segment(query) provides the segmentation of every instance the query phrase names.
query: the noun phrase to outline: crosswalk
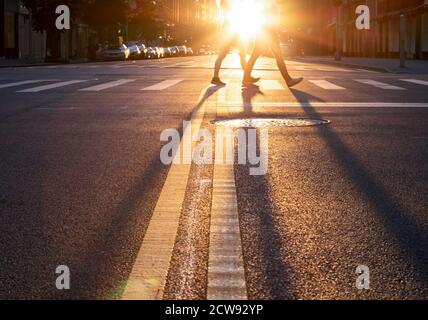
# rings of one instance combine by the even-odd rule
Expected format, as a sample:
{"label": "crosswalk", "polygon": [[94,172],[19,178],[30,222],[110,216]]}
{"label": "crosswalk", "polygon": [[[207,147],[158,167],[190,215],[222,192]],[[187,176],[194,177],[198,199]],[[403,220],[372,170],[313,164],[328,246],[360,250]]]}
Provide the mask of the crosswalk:
{"label": "crosswalk", "polygon": [[78,90],[81,91],[85,91],[90,92],[90,91],[94,92],[98,92],[104,90],[119,86],[132,82],[136,81],[136,79],[120,79],[118,80],[109,82],[82,89]]}
{"label": "crosswalk", "polygon": [[161,91],[169,88],[174,86],[183,81],[183,80],[178,79],[176,80],[166,80],[156,84],[142,89],[144,91]]}
{"label": "crosswalk", "polygon": [[[27,67],[30,69],[66,70],[72,70],[76,69],[80,70],[89,69],[108,69],[119,70],[131,68],[134,69],[150,69],[154,68],[169,69],[212,69],[215,63],[211,62],[186,61],[182,62],[167,62],[155,60],[142,63],[128,62],[113,64],[93,64],[71,65],[38,66]],[[289,70],[293,71],[314,72],[321,72],[328,73],[332,72],[349,73],[354,73],[364,71],[364,72],[379,73],[374,71],[349,69],[334,67],[316,65],[312,66],[290,63],[288,66]],[[254,70],[279,70],[275,62],[270,62],[268,63],[257,63]],[[235,69],[241,69],[240,65],[234,61],[225,61],[222,66],[222,70]]]}
{"label": "crosswalk", "polygon": [[[145,80],[132,79],[110,79],[106,80],[92,79],[74,79],[70,80],[40,79],[17,80],[5,83],[0,83],[0,90],[14,90],[19,87],[28,87],[14,92],[17,93],[36,93],[51,92],[57,89],[66,87],[79,92],[90,92],[95,93],[129,85],[130,90],[134,90],[147,91],[161,91],[173,88],[185,81],[196,81],[193,79],[174,79],[151,81],[148,85]],[[328,80],[324,79],[307,79],[301,86],[306,86],[310,90],[316,88],[327,91],[363,90],[369,88],[388,91],[403,91],[413,89],[421,89],[428,86],[428,80],[402,78],[404,79],[390,78],[381,78],[377,80],[369,79],[352,79],[328,78]],[[285,90],[286,86],[283,81],[267,79],[262,79],[259,84],[261,91]],[[237,89],[233,84],[239,80],[231,78],[225,81],[229,82],[229,88]],[[146,84],[138,84],[143,80]],[[232,74],[227,74],[232,77]]]}
{"label": "crosswalk", "polygon": [[316,86],[326,90],[345,90],[345,88],[332,83],[326,80],[312,80],[308,81],[310,82]]}
{"label": "crosswalk", "polygon": [[25,81],[20,81],[4,84],[0,85],[0,89],[13,87],[26,85],[29,84],[33,84],[43,82],[47,82],[51,80],[27,80]]}
{"label": "crosswalk", "polygon": [[357,82],[378,88],[386,90],[405,90],[405,88],[400,87],[392,85],[378,81],[366,79],[358,79]]}
{"label": "crosswalk", "polygon": [[82,83],[87,81],[89,80],[69,80],[71,81],[66,81],[52,84],[40,86],[35,87],[23,90],[17,91],[20,93],[33,93],[45,91],[53,89],[67,86],[75,84]]}

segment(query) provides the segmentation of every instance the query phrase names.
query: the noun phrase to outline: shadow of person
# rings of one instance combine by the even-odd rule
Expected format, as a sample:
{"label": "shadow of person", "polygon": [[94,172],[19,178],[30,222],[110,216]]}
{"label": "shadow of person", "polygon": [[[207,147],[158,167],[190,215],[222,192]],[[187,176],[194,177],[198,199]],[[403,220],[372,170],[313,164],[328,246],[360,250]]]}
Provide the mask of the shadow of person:
{"label": "shadow of person", "polygon": [[249,85],[242,88],[242,94],[243,110],[243,114],[246,116],[250,116],[254,114],[253,107],[253,101],[258,95],[264,96],[264,93],[262,92],[260,87],[256,85]]}
{"label": "shadow of person", "polygon": [[[418,280],[426,289],[428,286],[428,234],[422,225],[413,219],[411,212],[406,212],[393,198],[387,191],[382,184],[382,182],[377,180],[346,144],[330,126],[322,126],[317,128],[319,136],[326,142],[330,150],[335,156],[338,162],[345,171],[354,184],[375,209],[376,218],[385,228],[392,238],[394,238],[405,254],[405,258],[410,266],[416,267]],[[312,105],[315,102],[324,102],[322,99],[294,88],[290,89],[296,100],[302,104],[302,108],[308,117],[312,118],[321,119],[322,117]]]}

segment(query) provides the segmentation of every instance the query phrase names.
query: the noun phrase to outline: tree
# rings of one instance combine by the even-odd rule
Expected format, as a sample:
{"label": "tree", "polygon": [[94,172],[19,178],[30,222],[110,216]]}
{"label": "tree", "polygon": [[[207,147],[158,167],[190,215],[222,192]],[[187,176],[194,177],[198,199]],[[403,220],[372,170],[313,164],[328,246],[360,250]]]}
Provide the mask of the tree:
{"label": "tree", "polygon": [[83,0],[23,0],[24,6],[32,12],[33,30],[40,32],[46,32],[47,36],[47,50],[49,50],[52,58],[59,58],[59,38],[62,31],[56,29],[55,23],[57,16],[55,12],[58,5],[67,5],[70,9],[72,20],[76,19],[77,15],[82,11],[81,8],[85,1]]}
{"label": "tree", "polygon": [[97,32],[102,40],[107,41],[113,41],[113,39],[117,39],[119,29],[127,23],[130,10],[128,0],[91,0],[93,1],[88,1],[82,19],[93,29]]}
{"label": "tree", "polygon": [[144,38],[144,39],[153,40],[162,33],[163,27],[156,19],[156,11],[161,4],[159,0],[158,2],[151,0],[135,0],[135,9],[131,10],[129,16],[129,31],[130,37],[134,37],[139,39]]}

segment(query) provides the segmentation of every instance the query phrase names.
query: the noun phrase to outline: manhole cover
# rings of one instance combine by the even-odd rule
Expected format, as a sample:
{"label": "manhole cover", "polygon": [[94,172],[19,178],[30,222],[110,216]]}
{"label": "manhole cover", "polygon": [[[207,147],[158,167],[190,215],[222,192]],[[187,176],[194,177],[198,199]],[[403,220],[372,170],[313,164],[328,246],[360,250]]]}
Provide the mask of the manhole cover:
{"label": "manhole cover", "polygon": [[248,118],[246,119],[235,119],[223,120],[215,121],[215,124],[220,126],[231,127],[257,128],[266,127],[301,127],[316,126],[325,125],[331,122],[327,120],[318,119],[290,118]]}

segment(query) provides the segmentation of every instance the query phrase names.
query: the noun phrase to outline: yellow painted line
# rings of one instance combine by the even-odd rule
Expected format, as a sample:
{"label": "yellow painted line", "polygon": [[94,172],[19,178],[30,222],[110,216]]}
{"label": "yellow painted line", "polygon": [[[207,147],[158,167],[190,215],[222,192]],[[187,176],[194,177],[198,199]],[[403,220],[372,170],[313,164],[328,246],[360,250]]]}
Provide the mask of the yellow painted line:
{"label": "yellow painted line", "polygon": [[[163,298],[166,281],[178,229],[184,199],[191,167],[191,164],[172,164],[158,200],[139,252],[122,297],[123,300],[157,300]],[[193,134],[198,133],[205,114],[205,103],[200,102],[199,107],[192,116],[192,125],[186,127],[180,147],[183,151],[183,143]],[[198,101],[202,101],[207,90],[203,90]],[[179,163],[180,155],[176,153],[174,163]]]}
{"label": "yellow painted line", "polygon": [[[220,146],[216,145],[216,156],[214,168],[212,205],[211,214],[209,255],[207,300],[247,300],[247,291],[243,259],[239,221],[238,209],[233,160],[230,164],[224,159],[218,159],[219,154],[224,155],[226,151],[220,152],[217,150]],[[223,96],[220,91],[218,96],[217,111],[219,116],[222,116],[220,106],[226,103]],[[228,132],[233,135],[232,131]]]}

